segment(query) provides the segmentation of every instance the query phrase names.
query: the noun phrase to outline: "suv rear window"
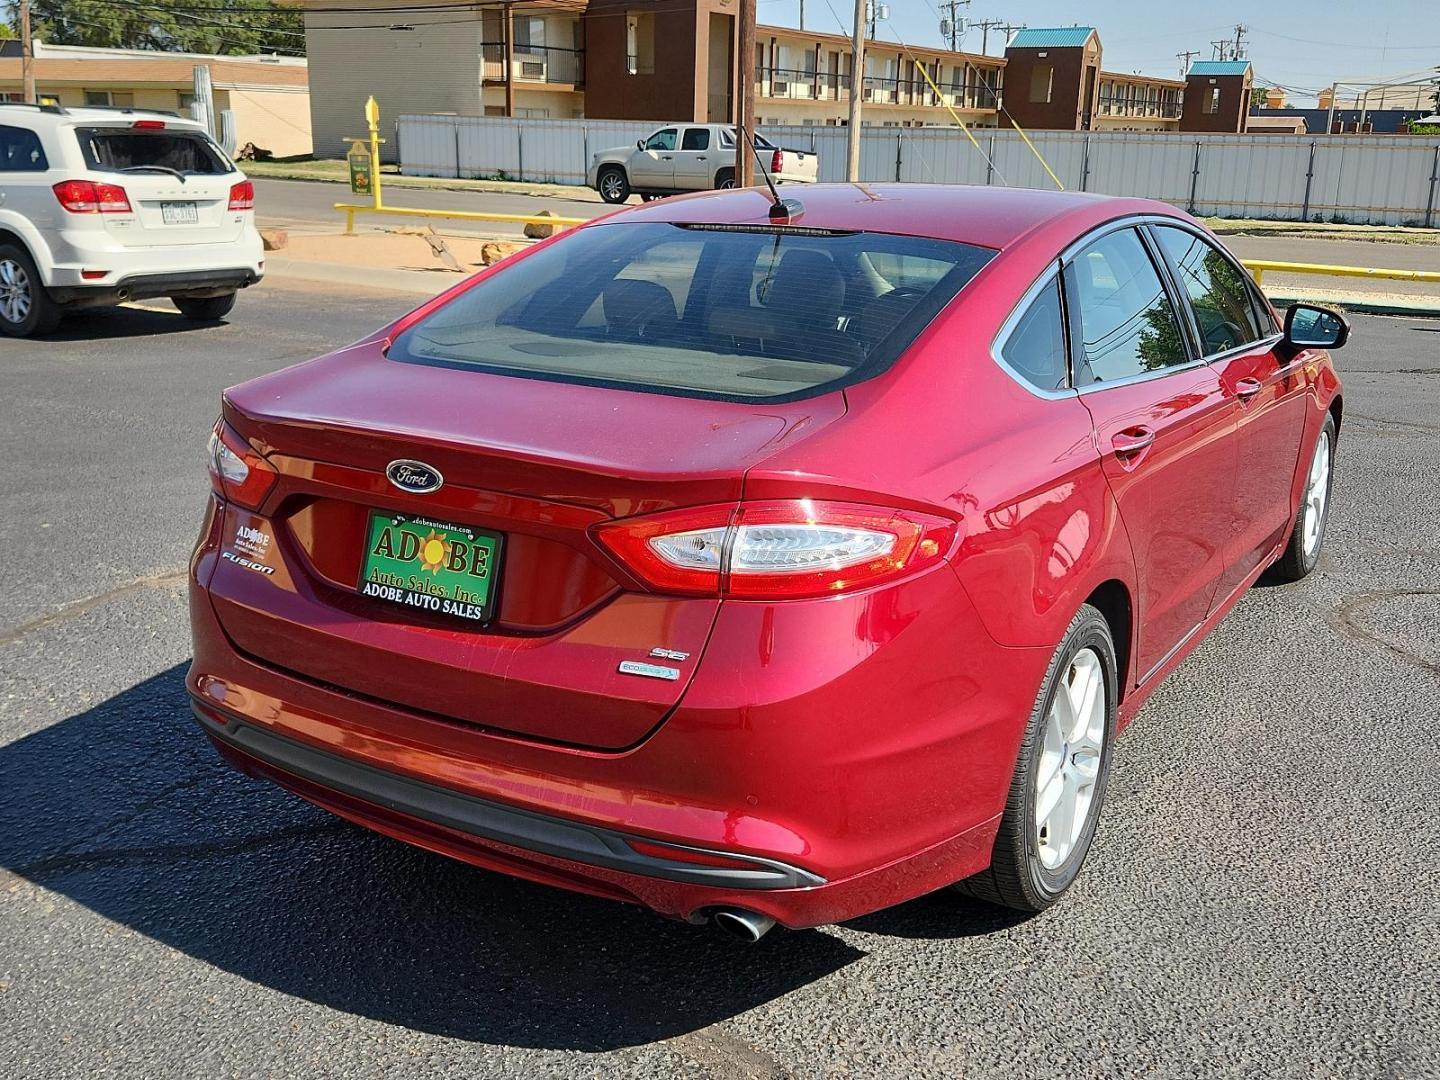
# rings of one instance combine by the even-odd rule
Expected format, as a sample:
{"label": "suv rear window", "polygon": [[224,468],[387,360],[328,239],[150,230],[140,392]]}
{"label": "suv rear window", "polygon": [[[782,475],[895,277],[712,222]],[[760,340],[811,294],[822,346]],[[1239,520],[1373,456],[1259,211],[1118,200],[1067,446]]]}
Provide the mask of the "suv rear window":
{"label": "suv rear window", "polygon": [[135,130],[131,128],[77,128],[76,133],[87,165],[94,170],[117,172],[154,168],[158,171],[172,171],[187,175],[218,175],[232,172],[233,168],[211,141],[200,132],[185,130]]}
{"label": "suv rear window", "polygon": [[651,223],[588,226],[478,283],[401,334],[390,348],[391,359],[682,395],[744,400],[800,397],[872,376],[894,361],[941,309],[996,254],[993,250],[951,241],[864,232],[839,233],[799,228]]}

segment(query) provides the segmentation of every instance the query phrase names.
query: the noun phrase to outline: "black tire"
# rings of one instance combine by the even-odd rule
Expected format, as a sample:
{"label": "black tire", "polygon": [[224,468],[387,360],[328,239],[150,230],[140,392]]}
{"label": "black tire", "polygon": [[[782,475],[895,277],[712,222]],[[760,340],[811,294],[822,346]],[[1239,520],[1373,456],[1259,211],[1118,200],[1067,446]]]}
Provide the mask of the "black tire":
{"label": "black tire", "polygon": [[34,262],[27,251],[15,244],[0,244],[0,333],[13,337],[26,337],[51,333],[59,326],[63,310],[46,292]]}
{"label": "black tire", "polygon": [[608,166],[601,169],[597,177],[597,189],[603,201],[613,204],[624,204],[631,194],[631,190],[625,170],[619,166]]}
{"label": "black tire", "polygon": [[[984,901],[1030,913],[1039,912],[1057,901],[1075,880],[1090,847],[1103,806],[1115,732],[1118,676],[1114,643],[1108,623],[1097,609],[1085,604],[1072,621],[1050,663],[1027,726],[989,869],[956,885],[958,889]],[[1085,751],[1072,754],[1068,740],[1056,752],[1047,749],[1045,736],[1056,695],[1066,693],[1076,670],[1093,671],[1086,650],[1100,663],[1099,687],[1104,690],[1103,721],[1097,716],[1093,722],[1102,733],[1098,755],[1094,755],[1094,776],[1081,827],[1065,851],[1041,838],[1051,819],[1041,826],[1035,820],[1041,767],[1059,761],[1050,779],[1064,784],[1069,770]]]}
{"label": "black tire", "polygon": [[[1296,582],[1309,575],[1316,568],[1323,547],[1331,502],[1333,483],[1337,430],[1333,415],[1327,415],[1311,456],[1300,504],[1286,547],[1272,568],[1272,578],[1281,582]],[[1309,528],[1312,503],[1312,481],[1322,450],[1326,454],[1323,483],[1323,497],[1319,505],[1313,540],[1307,541],[1311,534]]]}
{"label": "black tire", "polygon": [[715,187],[720,190],[731,189],[736,186],[735,177],[735,173],[733,168],[723,168],[717,172],[715,180]]}
{"label": "black tire", "polygon": [[183,316],[191,321],[202,322],[217,322],[230,313],[236,302],[237,294],[232,292],[223,295],[211,297],[173,297],[172,301]]}

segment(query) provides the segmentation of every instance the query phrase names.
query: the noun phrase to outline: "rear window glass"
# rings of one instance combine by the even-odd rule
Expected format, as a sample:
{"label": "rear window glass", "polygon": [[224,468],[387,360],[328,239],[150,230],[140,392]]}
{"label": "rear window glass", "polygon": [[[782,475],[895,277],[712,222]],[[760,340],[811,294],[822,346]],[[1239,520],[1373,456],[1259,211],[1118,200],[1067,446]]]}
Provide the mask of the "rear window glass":
{"label": "rear window glass", "polygon": [[585,228],[477,284],[400,335],[389,352],[393,359],[676,394],[734,399],[773,399],[801,396],[871,376],[892,362],[941,309],[996,254],[992,250],[955,242],[875,233],[824,233],[817,230],[618,223]]}
{"label": "rear window glass", "polygon": [[127,128],[86,128],[75,131],[87,164],[92,169],[115,172],[136,171],[176,172],[186,175],[216,175],[232,172],[233,168],[211,141],[197,131],[138,131]]}

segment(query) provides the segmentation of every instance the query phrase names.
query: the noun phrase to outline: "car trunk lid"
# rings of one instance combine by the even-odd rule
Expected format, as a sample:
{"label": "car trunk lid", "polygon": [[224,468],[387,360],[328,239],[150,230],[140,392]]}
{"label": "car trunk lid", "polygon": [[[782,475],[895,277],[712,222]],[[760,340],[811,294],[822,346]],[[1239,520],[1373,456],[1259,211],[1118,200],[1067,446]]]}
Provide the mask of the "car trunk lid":
{"label": "car trunk lid", "polygon": [[[704,648],[719,600],[649,594],[593,540],[593,527],[608,520],[683,506],[737,502],[746,468],[842,415],[844,398],[838,393],[786,405],[722,403],[395,362],[373,340],[228,392],[224,418],[265,455],[281,475],[261,514],[230,506],[223,539],[239,558],[222,560],[210,587],[220,621],[240,650],[286,670],[396,705],[511,734],[608,750],[631,745],[651,731],[680,699]],[[416,517],[500,537],[493,616],[487,621],[457,618],[363,594],[361,578],[372,513]],[[401,491],[386,476],[387,467],[399,458],[420,461],[444,478],[429,494]]]}

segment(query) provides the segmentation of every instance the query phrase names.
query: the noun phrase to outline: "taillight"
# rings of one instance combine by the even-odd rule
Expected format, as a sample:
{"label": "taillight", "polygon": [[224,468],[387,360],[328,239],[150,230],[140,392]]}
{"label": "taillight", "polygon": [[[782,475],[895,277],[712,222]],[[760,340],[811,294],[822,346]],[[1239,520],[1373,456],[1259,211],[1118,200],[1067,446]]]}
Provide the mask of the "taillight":
{"label": "taillight", "polygon": [[229,197],[228,210],[235,211],[253,210],[255,203],[254,189],[251,181],[246,180],[231,186]]}
{"label": "taillight", "polygon": [[164,130],[166,126],[165,122],[160,120],[139,120],[132,123],[132,128],[138,130]]}
{"label": "taillight", "polygon": [[278,479],[277,471],[258,454],[231,428],[221,420],[216,423],[210,437],[208,448],[208,464],[213,487],[218,494],[249,509],[258,509]]}
{"label": "taillight", "polygon": [[53,190],[62,208],[71,213],[130,213],[131,208],[126,191],[118,185],[80,180],[69,180],[54,184]]}
{"label": "taillight", "polygon": [[783,152],[777,149],[773,152],[771,166],[771,170],[772,174],[777,174],[783,171]]}
{"label": "taillight", "polygon": [[913,573],[946,557],[958,534],[956,522],[929,515],[849,503],[796,500],[745,503],[735,507],[703,507],[620,521],[598,528],[598,539],[637,576],[657,591],[695,595],[716,595],[744,599],[813,597],[863,589]]}

